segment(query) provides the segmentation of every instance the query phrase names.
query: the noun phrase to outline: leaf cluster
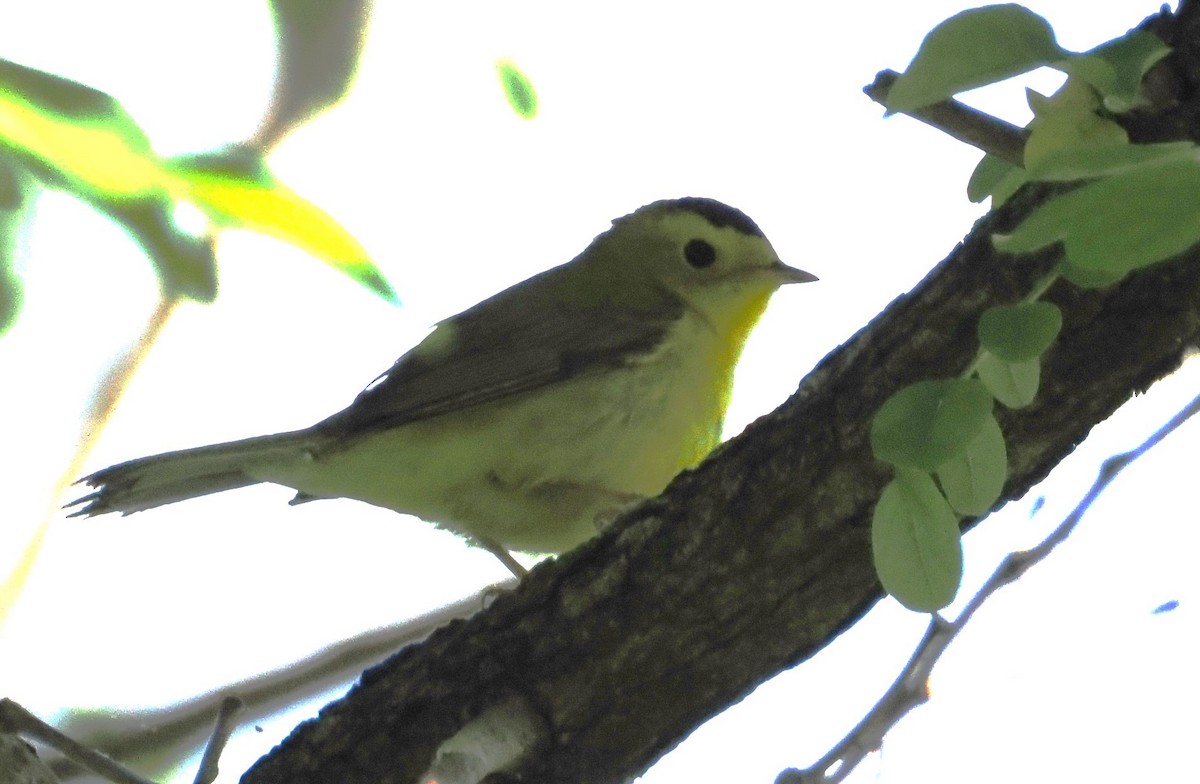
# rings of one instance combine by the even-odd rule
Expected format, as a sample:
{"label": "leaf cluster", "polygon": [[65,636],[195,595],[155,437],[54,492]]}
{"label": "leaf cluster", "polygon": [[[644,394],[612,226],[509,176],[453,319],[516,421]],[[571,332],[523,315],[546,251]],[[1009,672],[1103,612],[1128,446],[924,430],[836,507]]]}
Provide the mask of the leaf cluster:
{"label": "leaf cluster", "polygon": [[[277,0],[271,4],[280,35],[281,73],[265,138],[206,153],[167,158],[159,156],[142,128],[114,97],[78,82],[0,59],[0,333],[13,322],[20,308],[21,288],[11,264],[14,238],[40,188],[52,188],[72,193],[121,226],[141,246],[156,271],[165,297],[211,301],[217,293],[214,235],[222,229],[243,228],[271,235],[311,253],[384,298],[395,300],[395,293],[355,238],[323,210],[290,189],[272,174],[263,156],[269,146],[291,128],[342,97],[352,80],[359,46],[326,46],[341,66],[312,70],[314,60],[328,65],[329,58],[313,58],[312,50],[335,31],[356,36],[365,20],[365,3],[315,4],[298,0]],[[206,223],[200,231],[189,230],[179,218],[181,204],[199,209]],[[306,64],[303,75],[287,64]],[[287,56],[303,45],[304,57]]]}
{"label": "leaf cluster", "polygon": [[1132,146],[1118,118],[1141,103],[1140,86],[1146,72],[1170,52],[1154,35],[1137,30],[1082,54],[1060,48],[1047,21],[1020,5],[1004,4],[969,10],[950,18],[929,33],[906,72],[899,77],[886,98],[889,111],[915,111],[959,93],[1046,65],[1064,71],[1069,79],[1053,97],[1027,93],[1034,115],[1020,168],[987,154],[973,173],[967,193],[975,201],[990,196],[995,209],[1027,182],[1079,182],[1077,187],[1042,204],[1009,233],[992,237],[997,250],[1015,255],[1062,244],[1060,265],[1019,302],[987,309],[977,320],[979,353],[961,378],[921,381],[899,391],[881,406],[873,421],[871,440],[875,457],[894,466],[894,478],[883,491],[873,516],[872,541],[876,568],[884,588],[913,610],[936,611],[953,601],[963,574],[958,517],[986,514],[1000,498],[1008,473],[1004,438],[993,412],[995,402],[1014,410],[1029,405],[1037,396],[1043,354],[1052,348],[1062,326],[1062,313],[1054,304],[1038,299],[1060,277],[1083,288],[1114,285],[1132,272],[1172,257],[1200,242],[1200,148],[1189,142]]}

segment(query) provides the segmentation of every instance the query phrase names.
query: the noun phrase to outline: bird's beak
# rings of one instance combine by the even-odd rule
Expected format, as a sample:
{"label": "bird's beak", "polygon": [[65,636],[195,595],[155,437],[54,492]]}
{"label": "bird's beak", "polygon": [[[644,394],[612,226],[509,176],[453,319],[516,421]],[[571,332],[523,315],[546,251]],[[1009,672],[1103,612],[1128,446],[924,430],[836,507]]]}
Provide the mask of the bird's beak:
{"label": "bird's beak", "polygon": [[813,282],[818,280],[817,276],[803,270],[787,265],[778,260],[771,268],[773,272],[779,276],[782,284],[801,283]]}

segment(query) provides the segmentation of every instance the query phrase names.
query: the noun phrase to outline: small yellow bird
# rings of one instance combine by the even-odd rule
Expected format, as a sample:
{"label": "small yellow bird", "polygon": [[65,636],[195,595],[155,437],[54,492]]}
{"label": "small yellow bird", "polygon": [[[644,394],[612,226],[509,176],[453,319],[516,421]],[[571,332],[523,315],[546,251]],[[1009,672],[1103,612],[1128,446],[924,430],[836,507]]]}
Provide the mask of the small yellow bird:
{"label": "small yellow bird", "polygon": [[718,443],[736,364],[747,335],[780,285],[817,280],[809,273],[784,265],[758,226],[742,212],[712,199],[685,198],[655,202],[619,219],[572,261],[530,278],[442,322],[340,412],[306,429],[149,456],[106,468],[80,480],[96,489],[71,505],[83,505],[72,516],[135,511],[265,481],[297,489],[295,503],[321,498],[352,498],[419,517],[464,536],[497,555],[515,573],[523,572],[508,550],[559,553],[579,544],[631,503],[659,494],[677,473],[700,462]]}

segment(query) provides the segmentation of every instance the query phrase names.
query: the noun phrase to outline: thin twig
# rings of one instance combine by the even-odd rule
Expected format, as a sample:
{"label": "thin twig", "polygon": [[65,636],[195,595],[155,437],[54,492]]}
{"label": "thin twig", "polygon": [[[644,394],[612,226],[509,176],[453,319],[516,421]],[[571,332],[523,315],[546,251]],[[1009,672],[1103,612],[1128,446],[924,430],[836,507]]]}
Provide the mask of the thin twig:
{"label": "thin twig", "polygon": [[[1027,130],[975,109],[953,99],[949,99],[904,113],[933,127],[952,137],[1017,166],[1023,166],[1023,153],[1025,142],[1029,134]],[[874,82],[863,88],[864,93],[878,103],[885,105],[887,94],[899,76],[895,71],[885,70],[878,73]]]}
{"label": "thin twig", "polygon": [[1092,486],[1072,511],[1045,539],[1032,549],[1008,554],[953,623],[934,614],[924,637],[902,672],[887,692],[857,726],[840,742],[816,763],[805,770],[789,769],[780,773],[774,784],[835,784],[844,780],[867,755],[880,748],[884,736],[907,713],[928,700],[927,684],[933,668],[946,649],[984,603],[1000,589],[1018,579],[1034,565],[1041,562],[1071,535],[1100,494],[1127,466],[1200,411],[1200,395],[1134,450],[1109,457],[1102,465]]}
{"label": "thin twig", "polygon": [[234,720],[244,709],[244,703],[236,697],[229,696],[223,699],[220,705],[213,732],[201,760],[195,779],[195,784],[211,784],[216,780],[218,773],[218,761],[229,739],[237,725]]}
{"label": "thin twig", "polygon": [[[123,713],[119,716],[97,716],[93,710],[80,719],[69,719],[62,727],[89,745],[103,750],[112,757],[126,759],[136,754],[174,763],[188,756],[201,742],[201,733],[215,721],[214,699],[221,694],[237,693],[246,707],[246,720],[259,719],[351,680],[367,667],[406,645],[419,641],[450,620],[468,617],[484,607],[489,590],[397,625],[367,632],[329,646],[300,661],[279,669],[222,687],[166,709]],[[68,781],[80,771],[65,760],[50,761],[51,767],[63,781]],[[498,586],[501,590],[513,587],[516,581],[508,580]]]}
{"label": "thin twig", "polygon": [[56,483],[52,493],[53,505],[32,536],[13,570],[0,586],[0,626],[18,599],[39,555],[50,523],[60,512],[58,506],[65,490],[75,482],[82,472],[83,465],[133,377],[168,321],[179,299],[163,295],[136,342],[111,364],[97,388],[84,418],[77,447],[70,461]]}
{"label": "thin twig", "polygon": [[39,741],[55,749],[77,763],[116,784],[152,784],[106,756],[79,743],[44,722],[15,702],[6,698],[0,698],[0,726],[11,732]]}

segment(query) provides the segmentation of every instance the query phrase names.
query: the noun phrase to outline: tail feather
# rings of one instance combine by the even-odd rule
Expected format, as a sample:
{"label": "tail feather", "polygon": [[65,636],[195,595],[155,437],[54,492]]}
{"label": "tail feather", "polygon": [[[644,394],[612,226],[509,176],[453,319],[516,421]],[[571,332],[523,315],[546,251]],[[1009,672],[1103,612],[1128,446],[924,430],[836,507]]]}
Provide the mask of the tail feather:
{"label": "tail feather", "polygon": [[261,482],[250,469],[274,461],[293,459],[301,453],[309,437],[306,431],[295,431],[158,454],[129,461],[108,467],[81,479],[78,483],[91,486],[95,490],[73,502],[68,507],[80,506],[70,516],[90,516],[113,512],[127,514],[195,497],[254,484]]}

